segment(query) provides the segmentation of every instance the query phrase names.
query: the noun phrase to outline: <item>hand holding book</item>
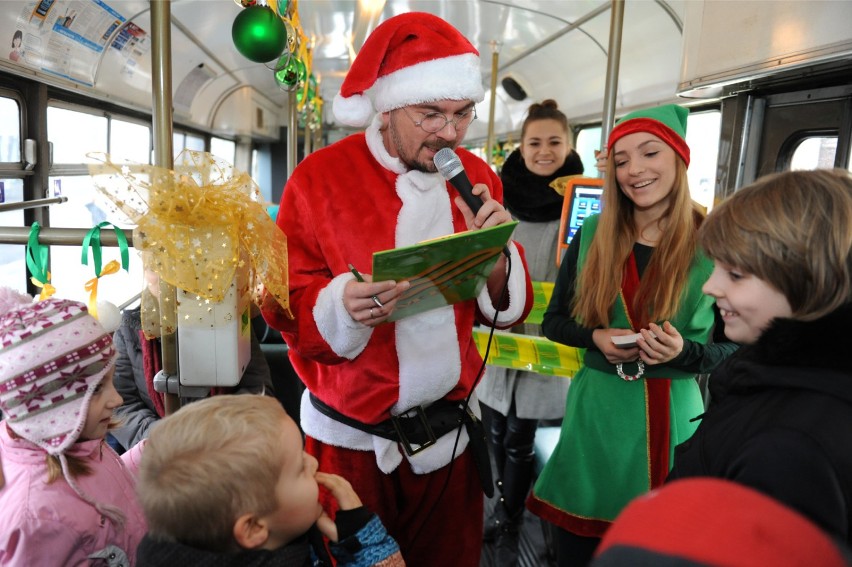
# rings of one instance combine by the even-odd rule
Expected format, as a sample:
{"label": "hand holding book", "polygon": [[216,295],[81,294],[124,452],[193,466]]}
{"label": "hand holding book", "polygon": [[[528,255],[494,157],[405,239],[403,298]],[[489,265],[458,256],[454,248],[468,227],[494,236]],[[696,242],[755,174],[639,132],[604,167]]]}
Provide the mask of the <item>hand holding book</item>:
{"label": "hand holding book", "polygon": [[386,320],[393,321],[429,310],[453,304],[476,297],[485,285],[502,249],[506,246],[517,223],[515,221],[482,229],[456,233],[410,246],[373,253],[373,281],[393,280],[398,282],[407,281],[412,285],[398,299],[394,310]]}

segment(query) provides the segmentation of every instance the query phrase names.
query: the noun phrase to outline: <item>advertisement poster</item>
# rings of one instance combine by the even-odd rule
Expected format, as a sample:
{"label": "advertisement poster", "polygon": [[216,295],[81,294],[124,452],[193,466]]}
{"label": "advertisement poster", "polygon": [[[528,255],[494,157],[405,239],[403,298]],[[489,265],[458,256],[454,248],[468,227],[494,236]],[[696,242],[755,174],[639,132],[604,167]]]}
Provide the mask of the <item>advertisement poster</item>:
{"label": "advertisement poster", "polygon": [[70,80],[81,85],[92,86],[99,61],[108,46],[117,50],[130,62],[145,54],[149,48],[149,38],[146,32],[134,24],[126,24],[126,17],[101,0],[35,0],[26,3],[14,22],[14,29],[9,29],[10,20],[4,20],[2,32],[9,40],[10,51],[7,57],[10,62],[28,67]]}

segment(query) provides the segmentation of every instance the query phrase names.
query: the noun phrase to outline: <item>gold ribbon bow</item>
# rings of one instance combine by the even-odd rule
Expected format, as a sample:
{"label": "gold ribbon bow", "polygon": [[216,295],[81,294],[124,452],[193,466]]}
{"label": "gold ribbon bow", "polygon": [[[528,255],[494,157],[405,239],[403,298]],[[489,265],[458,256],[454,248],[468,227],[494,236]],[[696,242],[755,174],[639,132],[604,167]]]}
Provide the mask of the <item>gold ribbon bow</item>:
{"label": "gold ribbon bow", "polygon": [[89,292],[88,309],[89,313],[95,318],[98,319],[97,301],[98,285],[99,279],[104,276],[117,273],[122,268],[117,260],[112,260],[107,263],[99,274],[85,283],[85,290]]}

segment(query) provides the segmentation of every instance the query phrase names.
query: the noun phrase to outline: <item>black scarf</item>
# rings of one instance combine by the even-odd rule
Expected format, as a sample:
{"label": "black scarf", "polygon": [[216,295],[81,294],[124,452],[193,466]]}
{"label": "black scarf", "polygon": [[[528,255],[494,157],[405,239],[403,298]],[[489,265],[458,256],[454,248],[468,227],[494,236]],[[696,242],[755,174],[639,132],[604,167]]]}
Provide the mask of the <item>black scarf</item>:
{"label": "black scarf", "polygon": [[562,166],[550,176],[543,177],[530,172],[521,157],[520,150],[516,149],[507,158],[501,171],[501,178],[504,189],[504,201],[507,208],[516,219],[524,221],[543,222],[560,219],[563,203],[563,196],[558,194],[549,184],[555,179],[566,176],[581,174],[585,171],[582,162],[578,154],[572,148]]}

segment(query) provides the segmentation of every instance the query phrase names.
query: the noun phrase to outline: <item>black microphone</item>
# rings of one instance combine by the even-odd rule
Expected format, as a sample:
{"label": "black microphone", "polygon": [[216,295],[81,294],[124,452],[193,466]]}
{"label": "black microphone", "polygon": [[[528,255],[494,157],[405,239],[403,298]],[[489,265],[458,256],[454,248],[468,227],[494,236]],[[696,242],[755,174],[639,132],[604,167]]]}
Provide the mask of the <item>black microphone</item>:
{"label": "black microphone", "polygon": [[455,187],[465,202],[470,208],[475,216],[484,202],[472,193],[472,185],[457,154],[450,148],[443,148],[436,153],[433,159],[434,163],[440,174]]}

